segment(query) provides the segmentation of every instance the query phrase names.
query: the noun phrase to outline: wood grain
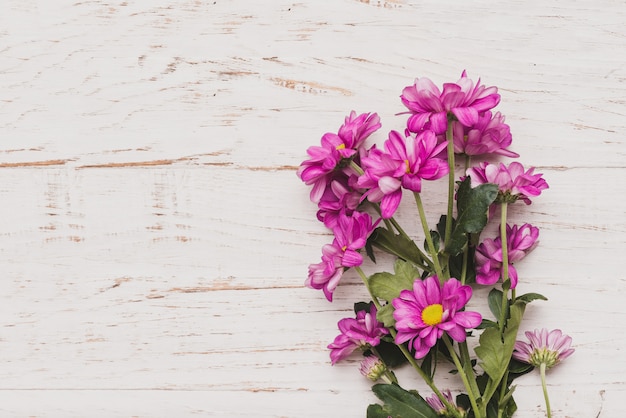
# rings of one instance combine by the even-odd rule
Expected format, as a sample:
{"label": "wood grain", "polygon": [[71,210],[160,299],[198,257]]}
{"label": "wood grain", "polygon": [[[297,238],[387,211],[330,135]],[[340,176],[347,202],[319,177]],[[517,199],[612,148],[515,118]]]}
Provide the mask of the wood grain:
{"label": "wood grain", "polygon": [[[83,1],[5,0],[0,18],[0,274],[3,291],[0,296],[0,417],[170,417],[174,416],[261,417],[364,416],[366,404],[377,401],[357,371],[357,358],[331,368],[326,345],[336,336],[336,322],[349,313],[353,302],[366,297],[355,274],[348,272],[330,305],[320,293],[302,287],[308,264],[316,262],[330,235],[315,219],[315,209],[295,174],[308,146],[316,144],[323,133],[336,130],[349,110],[379,112],[385,130],[402,128],[400,91],[416,77],[428,76],[437,83],[456,79],[462,70],[500,89],[502,110],[515,135],[513,149],[545,175],[551,187],[532,206],[511,208],[513,218],[541,227],[541,246],[519,267],[521,288],[546,294],[551,301],[531,305],[522,328],[560,327],[574,338],[576,354],[550,373],[549,380],[555,418],[619,417],[626,391],[619,359],[626,346],[621,258],[626,242],[625,196],[626,120],[626,9],[623,1],[512,1],[502,5],[487,1],[327,0],[313,2],[221,0]],[[544,417],[537,374],[522,377],[516,390],[520,417]],[[429,219],[436,220],[443,203],[442,184],[427,185]],[[415,237],[420,237],[411,206],[403,203],[401,220]],[[406,386],[427,389],[407,370],[399,371]],[[440,383],[457,391],[462,386],[453,376],[443,376]],[[378,132],[371,140],[382,144],[386,133]]]}

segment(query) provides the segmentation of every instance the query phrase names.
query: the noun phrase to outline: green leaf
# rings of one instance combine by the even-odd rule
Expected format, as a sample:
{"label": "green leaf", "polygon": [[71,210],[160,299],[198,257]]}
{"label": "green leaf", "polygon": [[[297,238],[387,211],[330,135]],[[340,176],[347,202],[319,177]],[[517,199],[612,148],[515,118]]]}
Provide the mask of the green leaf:
{"label": "green leaf", "polygon": [[370,404],[367,409],[367,413],[366,417],[369,418],[387,418],[390,416],[383,409],[383,407],[379,404]]}
{"label": "green leaf", "polygon": [[394,384],[376,384],[371,388],[377,397],[385,403],[382,407],[373,405],[368,406],[367,418],[386,418],[390,416],[394,418],[438,418],[437,414],[419,394],[415,391],[409,392]]}
{"label": "green leaf", "polygon": [[536,293],[527,293],[525,294],[517,297],[515,301],[521,301],[525,303],[529,303],[535,300],[544,300],[544,301],[548,300],[546,297],[540,294]]}
{"label": "green leaf", "polygon": [[501,316],[502,308],[502,304],[503,292],[499,290],[494,288],[490,292],[488,296],[488,305],[490,310],[498,322]]}
{"label": "green leaf", "polygon": [[395,320],[393,316],[394,308],[390,303],[383,306],[378,310],[377,315],[377,320],[383,323],[385,327],[389,328],[395,326]]}
{"label": "green leaf", "polygon": [[360,311],[365,311],[369,313],[372,302],[357,302],[355,303],[354,304],[354,310],[355,314],[359,312]]}
{"label": "green leaf", "polygon": [[376,348],[376,350],[382,359],[388,367],[392,369],[397,367],[409,361],[408,360],[398,346],[393,342],[385,341],[383,338],[380,343]]}
{"label": "green leaf", "polygon": [[490,378],[484,392],[484,398],[488,400],[492,396],[499,384],[508,368],[509,362],[511,358],[517,334],[525,308],[525,302],[519,301],[510,306],[510,317],[508,320],[502,336],[497,328],[487,328],[481,335],[479,339],[479,345],[475,349],[475,353],[482,361],[480,365]]}
{"label": "green leaf", "polygon": [[484,329],[488,328],[493,327],[497,328],[498,326],[497,322],[491,321],[492,320],[483,319],[481,322],[475,329]]}
{"label": "green leaf", "polygon": [[394,268],[395,274],[391,274],[387,272],[376,273],[369,278],[369,284],[370,290],[374,296],[385,300],[389,302],[398,297],[402,290],[411,289],[415,280],[420,275],[418,270],[414,267],[412,263],[398,259],[395,263]]}
{"label": "green leaf", "polygon": [[368,240],[372,245],[388,253],[396,256],[404,260],[413,262],[415,264],[420,266],[424,264],[422,257],[418,248],[414,241],[402,235],[398,234],[397,235],[383,227],[378,227],[373,231]]}
{"label": "green leaf", "polygon": [[468,241],[467,233],[480,233],[488,221],[487,214],[489,207],[495,200],[498,194],[498,186],[490,183],[483,184],[471,189],[469,175],[464,181],[460,183],[457,195],[457,211],[458,215],[451,235],[446,241],[445,251],[452,256],[454,256],[462,252]]}

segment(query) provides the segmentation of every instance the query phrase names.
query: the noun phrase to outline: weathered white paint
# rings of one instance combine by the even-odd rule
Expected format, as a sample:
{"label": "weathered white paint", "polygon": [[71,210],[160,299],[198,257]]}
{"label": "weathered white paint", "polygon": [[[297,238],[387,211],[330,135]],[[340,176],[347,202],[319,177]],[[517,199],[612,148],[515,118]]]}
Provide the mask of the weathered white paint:
{"label": "weathered white paint", "polygon": [[[626,66],[626,4],[622,1],[566,1],[456,2],[393,0],[255,1],[66,1],[4,0],[0,17],[0,363],[0,417],[66,417],[73,416],[360,417],[374,397],[352,361],[330,368],[326,346],[336,334],[335,322],[350,311],[353,300],[365,297],[357,277],[349,272],[332,304],[302,286],[308,264],[319,259],[319,248],[331,237],[314,218],[315,208],[307,201],[308,191],[295,177],[295,168],[324,132],[335,130],[349,110],[380,112],[385,129],[401,129],[399,93],[415,76],[427,76],[439,83],[456,79],[462,69],[501,89],[502,105],[523,162],[539,166],[552,187],[530,207],[513,209],[512,217],[541,227],[541,245],[520,267],[522,289],[544,293],[551,301],[530,306],[523,328],[560,327],[573,336],[577,354],[549,374],[555,417],[620,417],[626,392],[621,358],[626,345],[623,296],[626,285],[620,269],[625,242]],[[520,378],[517,393],[520,417],[544,417],[537,374]],[[435,219],[443,201],[439,191],[428,203],[430,219]],[[400,372],[406,387],[425,388],[408,370]],[[454,377],[443,377],[441,383],[459,389],[461,385]],[[413,214],[407,204],[402,220],[410,224]]]}

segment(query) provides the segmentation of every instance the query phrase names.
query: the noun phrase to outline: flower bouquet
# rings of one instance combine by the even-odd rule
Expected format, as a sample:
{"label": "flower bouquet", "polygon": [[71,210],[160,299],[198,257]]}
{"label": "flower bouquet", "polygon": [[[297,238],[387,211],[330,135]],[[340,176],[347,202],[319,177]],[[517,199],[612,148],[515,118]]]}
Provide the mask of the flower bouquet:
{"label": "flower bouquet", "polygon": [[[491,112],[501,100],[496,88],[472,82],[464,72],[456,83],[444,83],[442,91],[426,77],[403,89],[401,99],[409,115],[403,132],[391,130],[382,148],[364,145],[368,137],[382,126],[377,113],[349,114],[337,132],[323,135],[320,146],[312,146],[297,173],[301,180],[312,188],[309,198],[318,205],[317,218],[334,233],[333,242],[322,247],[321,262],[310,265],[306,286],[321,290],[330,302],[345,271],[355,269],[368,291],[372,301],[354,303],[355,316],[338,321],[340,333],[329,346],[332,365],[362,350],[361,373],[377,383],[372,389],[382,403],[368,405],[367,418],[409,417],[510,418],[516,410],[513,380],[539,367],[548,418],[551,414],[544,372],[572,354],[571,339],[559,330],[526,332],[528,342],[516,340],[527,304],[547,298],[537,293],[517,294],[518,276],[515,265],[536,247],[540,229],[529,224],[513,225],[507,223],[507,206],[521,202],[528,204],[549,187],[542,175],[517,163],[472,163],[475,156],[497,156],[513,158],[520,156],[508,149],[513,139],[503,114]],[[447,209],[433,229],[428,225],[422,197],[422,182],[446,178]],[[404,196],[412,194],[423,233],[421,237],[409,236],[394,217]],[[408,362],[433,393],[425,396],[415,390],[402,388],[393,370]],[[437,387],[434,380],[439,365],[447,363],[463,384],[464,391],[453,398],[450,390]],[[368,275],[361,269],[365,255],[375,263],[378,250],[394,256],[393,272],[381,271]],[[476,287],[491,286],[485,302],[493,316],[485,319],[480,313],[465,309]],[[488,222],[499,222],[499,232],[494,237],[480,237]]]}

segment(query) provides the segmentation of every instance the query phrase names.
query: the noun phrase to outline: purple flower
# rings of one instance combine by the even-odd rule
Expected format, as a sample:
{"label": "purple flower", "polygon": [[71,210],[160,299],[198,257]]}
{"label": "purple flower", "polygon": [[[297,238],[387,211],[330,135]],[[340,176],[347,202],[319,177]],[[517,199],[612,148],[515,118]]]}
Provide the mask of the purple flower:
{"label": "purple flower", "polygon": [[337,134],[327,132],[321,139],[321,146],[311,146],[306,150],[310,158],[302,163],[297,172],[298,177],[308,185],[313,185],[310,196],[312,202],[319,202],[329,181],[329,177],[343,159],[353,157],[369,135],[381,127],[380,120],[376,113],[372,114],[367,113],[359,115],[352,111],[340,128]]}
{"label": "purple flower", "polygon": [[344,318],[338,322],[338,327],[341,332],[328,347],[331,350],[330,355],[332,365],[349,356],[355,349],[373,347],[378,345],[382,336],[390,333],[376,318],[377,311],[376,307],[372,304],[368,313],[364,310],[358,312],[355,318]]}
{"label": "purple flower", "polygon": [[371,381],[375,382],[381,378],[387,370],[385,365],[376,355],[371,355],[367,356],[361,361],[359,370],[361,374],[366,377]]}
{"label": "purple flower", "polygon": [[480,85],[480,80],[474,85],[473,81],[468,78],[464,70],[458,83],[445,83],[441,92],[429,78],[417,78],[412,86],[405,87],[401,96],[402,101],[412,114],[407,123],[408,129],[413,132],[418,132],[425,128],[432,130],[437,134],[441,134],[446,131],[448,119],[448,113],[452,113],[464,126],[472,126],[477,123],[480,114],[495,107],[501,101],[496,87],[487,87]]}
{"label": "purple flower", "polygon": [[372,224],[372,219],[367,213],[355,212],[350,217],[341,212],[337,220],[337,224],[333,231],[335,235],[333,242],[322,247],[322,262],[309,266],[309,273],[305,283],[308,288],[322,289],[327,299],[332,302],[332,295],[342,276],[344,269],[361,265],[364,257],[357,251],[365,246],[368,237],[379,222]]}
{"label": "purple flower", "polygon": [[514,346],[513,358],[532,365],[538,367],[543,363],[548,369],[556,365],[562,360],[570,356],[575,350],[570,348],[572,338],[563,334],[561,330],[557,329],[548,332],[546,328],[539,330],[535,329],[534,332],[526,332],[525,334],[529,341],[529,343],[517,340]]}
{"label": "purple flower", "polygon": [[349,177],[342,172],[335,175],[326,188],[318,204],[317,218],[324,223],[327,228],[332,229],[337,226],[339,214],[343,213],[349,216],[356,210],[359,205],[363,193],[358,188],[356,184],[357,176],[353,175]]}
{"label": "purple flower", "polygon": [[509,126],[504,123],[505,118],[497,111],[494,116],[489,110],[483,114],[479,116],[477,121],[473,126],[469,127],[463,126],[460,122],[456,121],[452,122],[453,126],[454,152],[458,154],[475,155],[494,154],[516,158],[520,155],[506,149],[506,148],[511,145],[512,139]]}
{"label": "purple flower", "polygon": [[[426,401],[433,410],[439,415],[444,415],[448,409],[446,407],[436,394],[433,393],[431,396],[425,398]],[[443,397],[444,396],[448,402],[454,405],[454,403],[450,389],[442,390]]]}
{"label": "purple flower", "polygon": [[[514,264],[522,259],[531,251],[536,247],[539,234],[539,229],[529,224],[523,224],[520,228],[516,225],[510,226],[507,224],[506,229],[508,257],[509,264],[508,269],[508,273],[512,290],[516,287],[518,280],[518,276]],[[485,285],[493,285],[503,276],[502,251],[501,239],[499,235],[496,239],[486,239],[477,246],[475,254],[476,266],[476,282]]]}
{"label": "purple flower", "polygon": [[508,167],[501,163],[497,164],[492,164],[484,162],[477,166],[469,168],[467,172],[471,179],[472,188],[485,183],[493,183],[499,186],[499,195],[497,201],[510,203],[520,199],[527,204],[531,203],[530,197],[534,197],[540,195],[541,191],[548,188],[547,182],[542,178],[542,174],[534,174],[534,166],[525,171],[523,165],[517,162],[512,162]]}
{"label": "purple flower", "polygon": [[398,297],[391,302],[395,309],[393,315],[396,321],[395,326],[398,332],[395,338],[396,345],[409,341],[409,348],[415,350],[414,355],[416,359],[423,358],[445,332],[453,339],[458,342],[466,341],[466,329],[478,326],[483,320],[479,312],[461,311],[472,296],[472,291],[469,286],[463,285],[455,278],[449,279],[441,286],[437,276],[431,276],[424,280],[416,279],[412,290],[403,290]]}
{"label": "purple flower", "polygon": [[447,162],[437,156],[446,146],[446,142],[437,145],[437,139],[434,133],[430,131],[424,131],[415,136],[411,135],[404,137],[396,131],[390,131],[388,140],[384,144],[385,152],[375,148],[362,158],[362,165],[365,172],[358,180],[358,186],[368,189],[363,196],[373,202],[380,202],[382,217],[386,219],[391,217],[397,209],[401,200],[403,188],[420,193],[422,180],[436,180],[447,174],[449,170]]}

